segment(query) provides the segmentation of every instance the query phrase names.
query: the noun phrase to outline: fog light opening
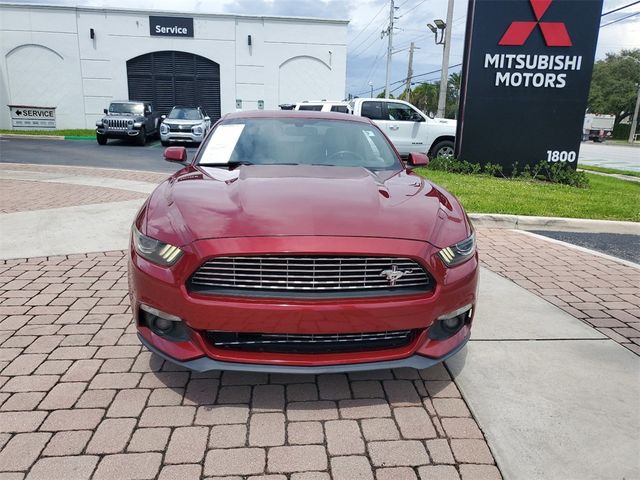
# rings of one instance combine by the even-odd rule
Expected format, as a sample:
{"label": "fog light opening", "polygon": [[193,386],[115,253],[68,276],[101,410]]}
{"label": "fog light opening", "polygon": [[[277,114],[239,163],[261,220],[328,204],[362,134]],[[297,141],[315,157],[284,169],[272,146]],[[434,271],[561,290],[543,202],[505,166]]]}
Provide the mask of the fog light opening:
{"label": "fog light opening", "polygon": [[472,309],[472,305],[468,305],[466,306],[444,315],[440,316],[428,329],[428,338],[435,340],[444,340],[453,336],[459,332],[471,317]]}
{"label": "fog light opening", "polygon": [[153,331],[158,333],[162,335],[168,335],[174,327],[175,322],[159,317],[155,317],[150,321],[150,326]]}
{"label": "fog light opening", "polygon": [[187,328],[179,317],[162,312],[152,307],[145,305],[141,305],[140,310],[140,323],[148,327],[152,332],[161,337],[173,341],[188,341],[190,336]]}

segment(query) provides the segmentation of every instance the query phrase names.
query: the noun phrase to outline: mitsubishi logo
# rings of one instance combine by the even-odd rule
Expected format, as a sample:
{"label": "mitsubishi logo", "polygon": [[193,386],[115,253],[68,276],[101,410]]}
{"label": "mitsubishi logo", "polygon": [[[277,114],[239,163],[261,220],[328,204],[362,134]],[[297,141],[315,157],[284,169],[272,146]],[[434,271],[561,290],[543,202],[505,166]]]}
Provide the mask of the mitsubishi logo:
{"label": "mitsubishi logo", "polygon": [[391,269],[387,269],[382,271],[379,275],[387,278],[389,282],[390,286],[395,286],[397,280],[406,275],[412,273],[411,269],[403,271],[399,270],[398,269],[397,265],[393,264]]}
{"label": "mitsubishi logo", "polygon": [[504,34],[499,42],[500,46],[522,46],[528,39],[535,28],[539,26],[547,47],[565,47],[572,46],[572,42],[564,22],[545,22],[541,20],[546,11],[547,11],[553,0],[528,0],[531,6],[536,19],[536,21],[513,21]]}

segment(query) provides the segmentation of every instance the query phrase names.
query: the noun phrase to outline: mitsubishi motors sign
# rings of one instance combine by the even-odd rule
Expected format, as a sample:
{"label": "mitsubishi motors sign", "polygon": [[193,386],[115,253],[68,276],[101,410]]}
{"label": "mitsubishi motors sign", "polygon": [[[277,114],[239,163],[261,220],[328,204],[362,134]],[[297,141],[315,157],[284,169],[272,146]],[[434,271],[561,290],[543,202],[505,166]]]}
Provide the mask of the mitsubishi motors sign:
{"label": "mitsubishi motors sign", "polygon": [[457,158],[478,163],[499,163],[508,172],[516,162],[521,170],[525,164],[537,164],[542,160],[550,162],[565,162],[576,167],[602,9],[602,0],[469,0],[456,149]]}

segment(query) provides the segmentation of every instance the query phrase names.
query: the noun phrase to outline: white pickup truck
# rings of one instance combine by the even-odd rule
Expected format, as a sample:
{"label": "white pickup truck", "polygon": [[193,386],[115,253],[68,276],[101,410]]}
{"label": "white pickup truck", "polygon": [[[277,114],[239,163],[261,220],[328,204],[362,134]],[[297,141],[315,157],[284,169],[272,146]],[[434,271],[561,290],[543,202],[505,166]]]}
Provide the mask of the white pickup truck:
{"label": "white pickup truck", "polygon": [[456,127],[456,121],[439,118],[430,118],[409,103],[401,100],[372,98],[356,98],[349,103],[351,113],[367,117],[374,121],[390,139],[398,151],[403,157],[412,152],[420,152],[428,154],[432,158],[439,156],[449,156],[454,154],[454,146]]}

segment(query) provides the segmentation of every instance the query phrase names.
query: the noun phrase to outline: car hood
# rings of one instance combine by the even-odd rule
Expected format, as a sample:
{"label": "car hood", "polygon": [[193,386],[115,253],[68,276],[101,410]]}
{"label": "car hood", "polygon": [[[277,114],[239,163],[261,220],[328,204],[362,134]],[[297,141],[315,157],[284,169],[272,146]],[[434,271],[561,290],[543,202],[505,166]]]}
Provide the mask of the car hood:
{"label": "car hood", "polygon": [[195,125],[199,124],[204,123],[204,120],[202,119],[189,120],[185,119],[171,119],[167,118],[162,122],[168,125]]}
{"label": "car hood", "polygon": [[436,246],[447,246],[468,237],[469,229],[465,215],[455,197],[417,175],[406,171],[387,171],[376,173],[363,168],[318,166],[242,166],[232,171],[210,167],[189,168],[182,170],[158,187],[147,203],[145,229],[148,235],[168,243],[181,246],[200,239],[259,236],[341,236],[390,238],[426,241]]}

